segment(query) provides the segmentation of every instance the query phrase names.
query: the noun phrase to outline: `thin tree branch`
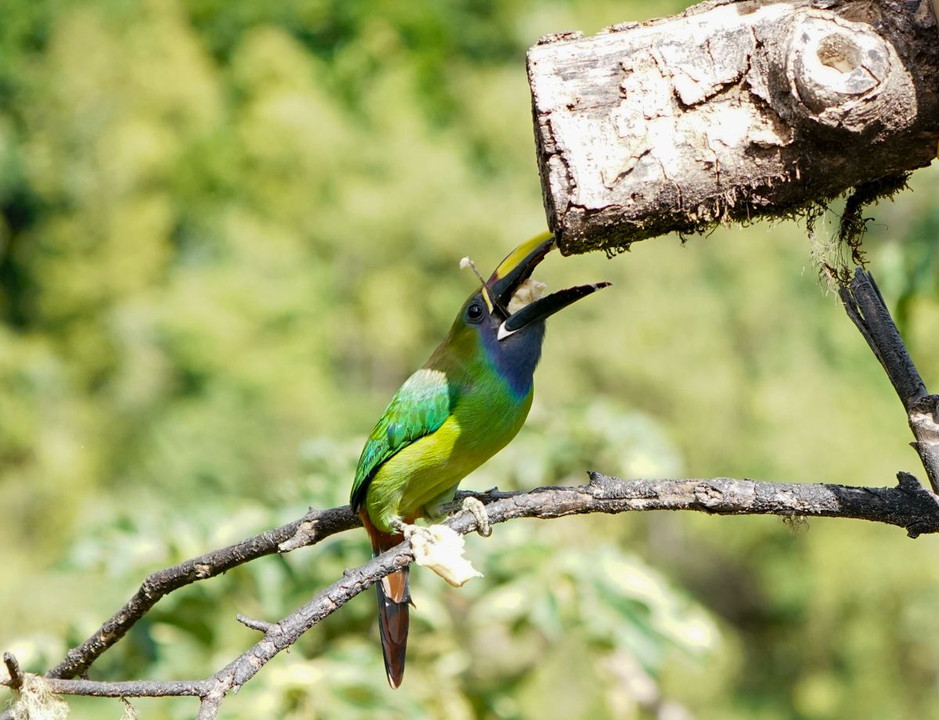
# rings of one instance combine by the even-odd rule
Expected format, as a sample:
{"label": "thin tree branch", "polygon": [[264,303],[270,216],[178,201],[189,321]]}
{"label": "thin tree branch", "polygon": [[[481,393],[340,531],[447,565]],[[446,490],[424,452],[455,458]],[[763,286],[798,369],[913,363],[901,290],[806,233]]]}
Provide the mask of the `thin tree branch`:
{"label": "thin tree branch", "polygon": [[331,535],[359,525],[360,521],[347,506],[322,511],[310,510],[305,516],[291,523],[249,538],[239,543],[201,555],[169,568],[158,571],[147,577],[133,597],[99,629],[80,645],[69,651],[65,659],[47,673],[46,678],[69,678],[83,675],[98,657],[122,638],[130,628],[152,608],[162,597],[183,586],[219,575],[239,565],[263,556],[314,544]]}
{"label": "thin tree branch", "polygon": [[[823,517],[860,519],[903,527],[910,536],[939,532],[939,500],[907,473],[899,473],[896,487],[875,488],[825,484],[769,483],[731,479],[626,480],[591,472],[589,484],[575,487],[544,487],[526,492],[500,492],[468,493],[484,502],[491,525],[518,518],[550,519],[579,514],[663,510],[689,510],[722,515],[775,515],[785,517]],[[278,623],[249,621],[249,625],[265,632],[261,640],[215,674],[203,680],[107,682],[47,678],[48,688],[52,693],[120,697],[198,696],[201,700],[198,719],[214,720],[225,696],[238,690],[277,654],[296,642],[301,635],[387,574],[413,562],[410,542],[405,542],[361,566],[345,572],[342,577]],[[462,535],[476,530],[477,520],[464,511],[446,523]],[[345,507],[317,514],[337,518],[351,515]],[[12,687],[18,680],[10,679],[0,683]],[[6,655],[7,666],[16,660]]]}
{"label": "thin tree branch", "polygon": [[847,313],[865,339],[884,369],[903,405],[908,412],[910,407],[927,394],[925,385],[908,352],[877,285],[871,274],[857,267],[850,285],[839,289],[839,295]]}
{"label": "thin tree branch", "polygon": [[152,681],[148,680],[132,681],[98,681],[82,679],[41,678],[49,692],[59,695],[70,695],[96,697],[124,698],[147,697],[200,697],[209,693],[211,688],[208,680],[182,681]]}
{"label": "thin tree branch", "polygon": [[[573,487],[545,487],[526,492],[505,493],[495,490],[475,496],[484,502],[492,525],[521,517],[546,519],[579,514],[661,510],[696,511],[720,515],[775,515],[785,517],[823,517],[859,519],[894,525],[906,529],[910,537],[939,532],[939,499],[919,484],[914,476],[900,472],[896,487],[876,488],[826,484],[772,483],[724,478],[664,480],[625,480],[591,471],[589,485]],[[450,523],[454,530],[464,533],[477,529],[471,514],[465,513],[455,517]]]}
{"label": "thin tree branch", "polygon": [[906,411],[909,425],[915,438],[913,446],[919,454],[933,491],[939,494],[939,396],[930,395],[909,354],[876,283],[869,273],[857,267],[850,285],[839,288],[839,294],[846,311],[883,367]]}
{"label": "thin tree branch", "polygon": [[[216,717],[222,701],[229,692],[236,692],[278,653],[296,642],[304,633],[358,594],[391,572],[409,564],[412,560],[409,541],[347,573],[300,608],[276,623],[248,622],[256,629],[263,626],[265,630],[263,638],[233,661],[210,677],[202,680],[176,681],[139,681],[105,682],[81,679],[43,678],[46,688],[54,694],[108,697],[144,697],[195,696],[201,699],[198,719],[205,720]],[[0,680],[0,685],[22,685],[22,675],[6,680]],[[3,656],[8,666],[16,660],[8,653]],[[7,718],[12,714],[8,711],[0,717]]]}

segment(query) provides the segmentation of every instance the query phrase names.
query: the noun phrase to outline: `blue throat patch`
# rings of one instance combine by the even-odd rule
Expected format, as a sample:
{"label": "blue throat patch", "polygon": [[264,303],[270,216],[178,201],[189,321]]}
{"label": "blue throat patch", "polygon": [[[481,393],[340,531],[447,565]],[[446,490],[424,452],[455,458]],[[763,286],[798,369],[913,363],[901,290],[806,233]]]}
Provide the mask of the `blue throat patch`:
{"label": "blue throat patch", "polygon": [[533,373],[540,359],[545,332],[545,323],[542,321],[523,329],[501,341],[497,339],[494,333],[485,332],[481,333],[486,354],[499,374],[503,378],[516,399],[520,400],[530,394],[533,383]]}

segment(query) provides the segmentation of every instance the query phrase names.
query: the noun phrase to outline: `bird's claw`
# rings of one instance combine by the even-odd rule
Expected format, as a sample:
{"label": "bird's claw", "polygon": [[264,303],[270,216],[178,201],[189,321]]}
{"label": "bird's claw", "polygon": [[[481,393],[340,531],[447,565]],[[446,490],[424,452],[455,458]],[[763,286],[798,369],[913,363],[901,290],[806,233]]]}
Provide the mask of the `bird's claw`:
{"label": "bird's claw", "polygon": [[485,506],[480,500],[475,497],[469,496],[464,499],[462,505],[462,510],[468,512],[473,515],[476,521],[478,534],[484,537],[489,537],[492,532],[491,526]]}

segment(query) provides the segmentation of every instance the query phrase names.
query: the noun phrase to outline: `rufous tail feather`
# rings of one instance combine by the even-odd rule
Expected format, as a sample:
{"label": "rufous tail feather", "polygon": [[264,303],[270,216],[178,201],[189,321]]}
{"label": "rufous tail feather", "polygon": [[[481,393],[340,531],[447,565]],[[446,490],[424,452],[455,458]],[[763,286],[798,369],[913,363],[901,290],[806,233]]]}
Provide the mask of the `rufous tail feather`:
{"label": "rufous tail feather", "polygon": [[[385,667],[389,684],[394,689],[400,686],[404,673],[409,625],[409,607],[410,603],[409,580],[409,569],[405,567],[388,575],[375,585],[377,594],[379,615],[379,627]],[[403,539],[403,535],[383,533],[373,526],[364,507],[359,514],[371,540],[373,557],[398,545]]]}

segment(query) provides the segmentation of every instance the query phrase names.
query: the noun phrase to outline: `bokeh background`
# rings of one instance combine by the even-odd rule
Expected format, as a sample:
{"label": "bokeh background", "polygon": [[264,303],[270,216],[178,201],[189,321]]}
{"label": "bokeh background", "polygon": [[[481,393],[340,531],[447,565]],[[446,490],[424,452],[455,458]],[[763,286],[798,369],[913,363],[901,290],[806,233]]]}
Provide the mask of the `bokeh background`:
{"label": "bokeh background", "polygon": [[[308,508],[345,504],[360,446],[392,393],[441,338],[474,281],[457,263],[467,253],[486,271],[545,224],[533,149],[524,53],[541,35],[678,12],[684,3],[617,0],[461,0],[452,3],[343,0],[83,0],[0,0],[0,644],[32,670],[45,670],[110,615],[149,572],[300,516]],[[226,718],[760,718],[939,717],[938,539],[852,521],[637,514],[500,525],[491,539],[468,538],[468,552],[487,578],[455,591],[428,572],[415,572],[410,667],[399,692],[387,689],[378,648],[372,592],[355,599],[268,666],[223,708]],[[719,230],[705,237],[653,239],[620,256],[551,257],[539,274],[553,286],[608,278],[615,287],[551,320],[531,420],[514,443],[464,484],[475,489],[583,482],[587,468],[627,477],[721,476],[887,485],[900,468],[921,474],[900,406],[872,355],[818,275],[804,225],[788,222]],[[257,639],[234,614],[277,620],[369,554],[363,532],[349,532],[315,548],[262,560],[169,596],[92,670],[95,679],[192,678],[211,674]],[[936,170],[916,172],[909,191],[876,208],[864,247],[928,383],[939,384]],[[196,703],[188,699],[134,702],[144,720],[193,717]],[[72,700],[72,718],[120,718],[119,701]],[[816,245],[831,237],[833,210],[818,227]]]}

